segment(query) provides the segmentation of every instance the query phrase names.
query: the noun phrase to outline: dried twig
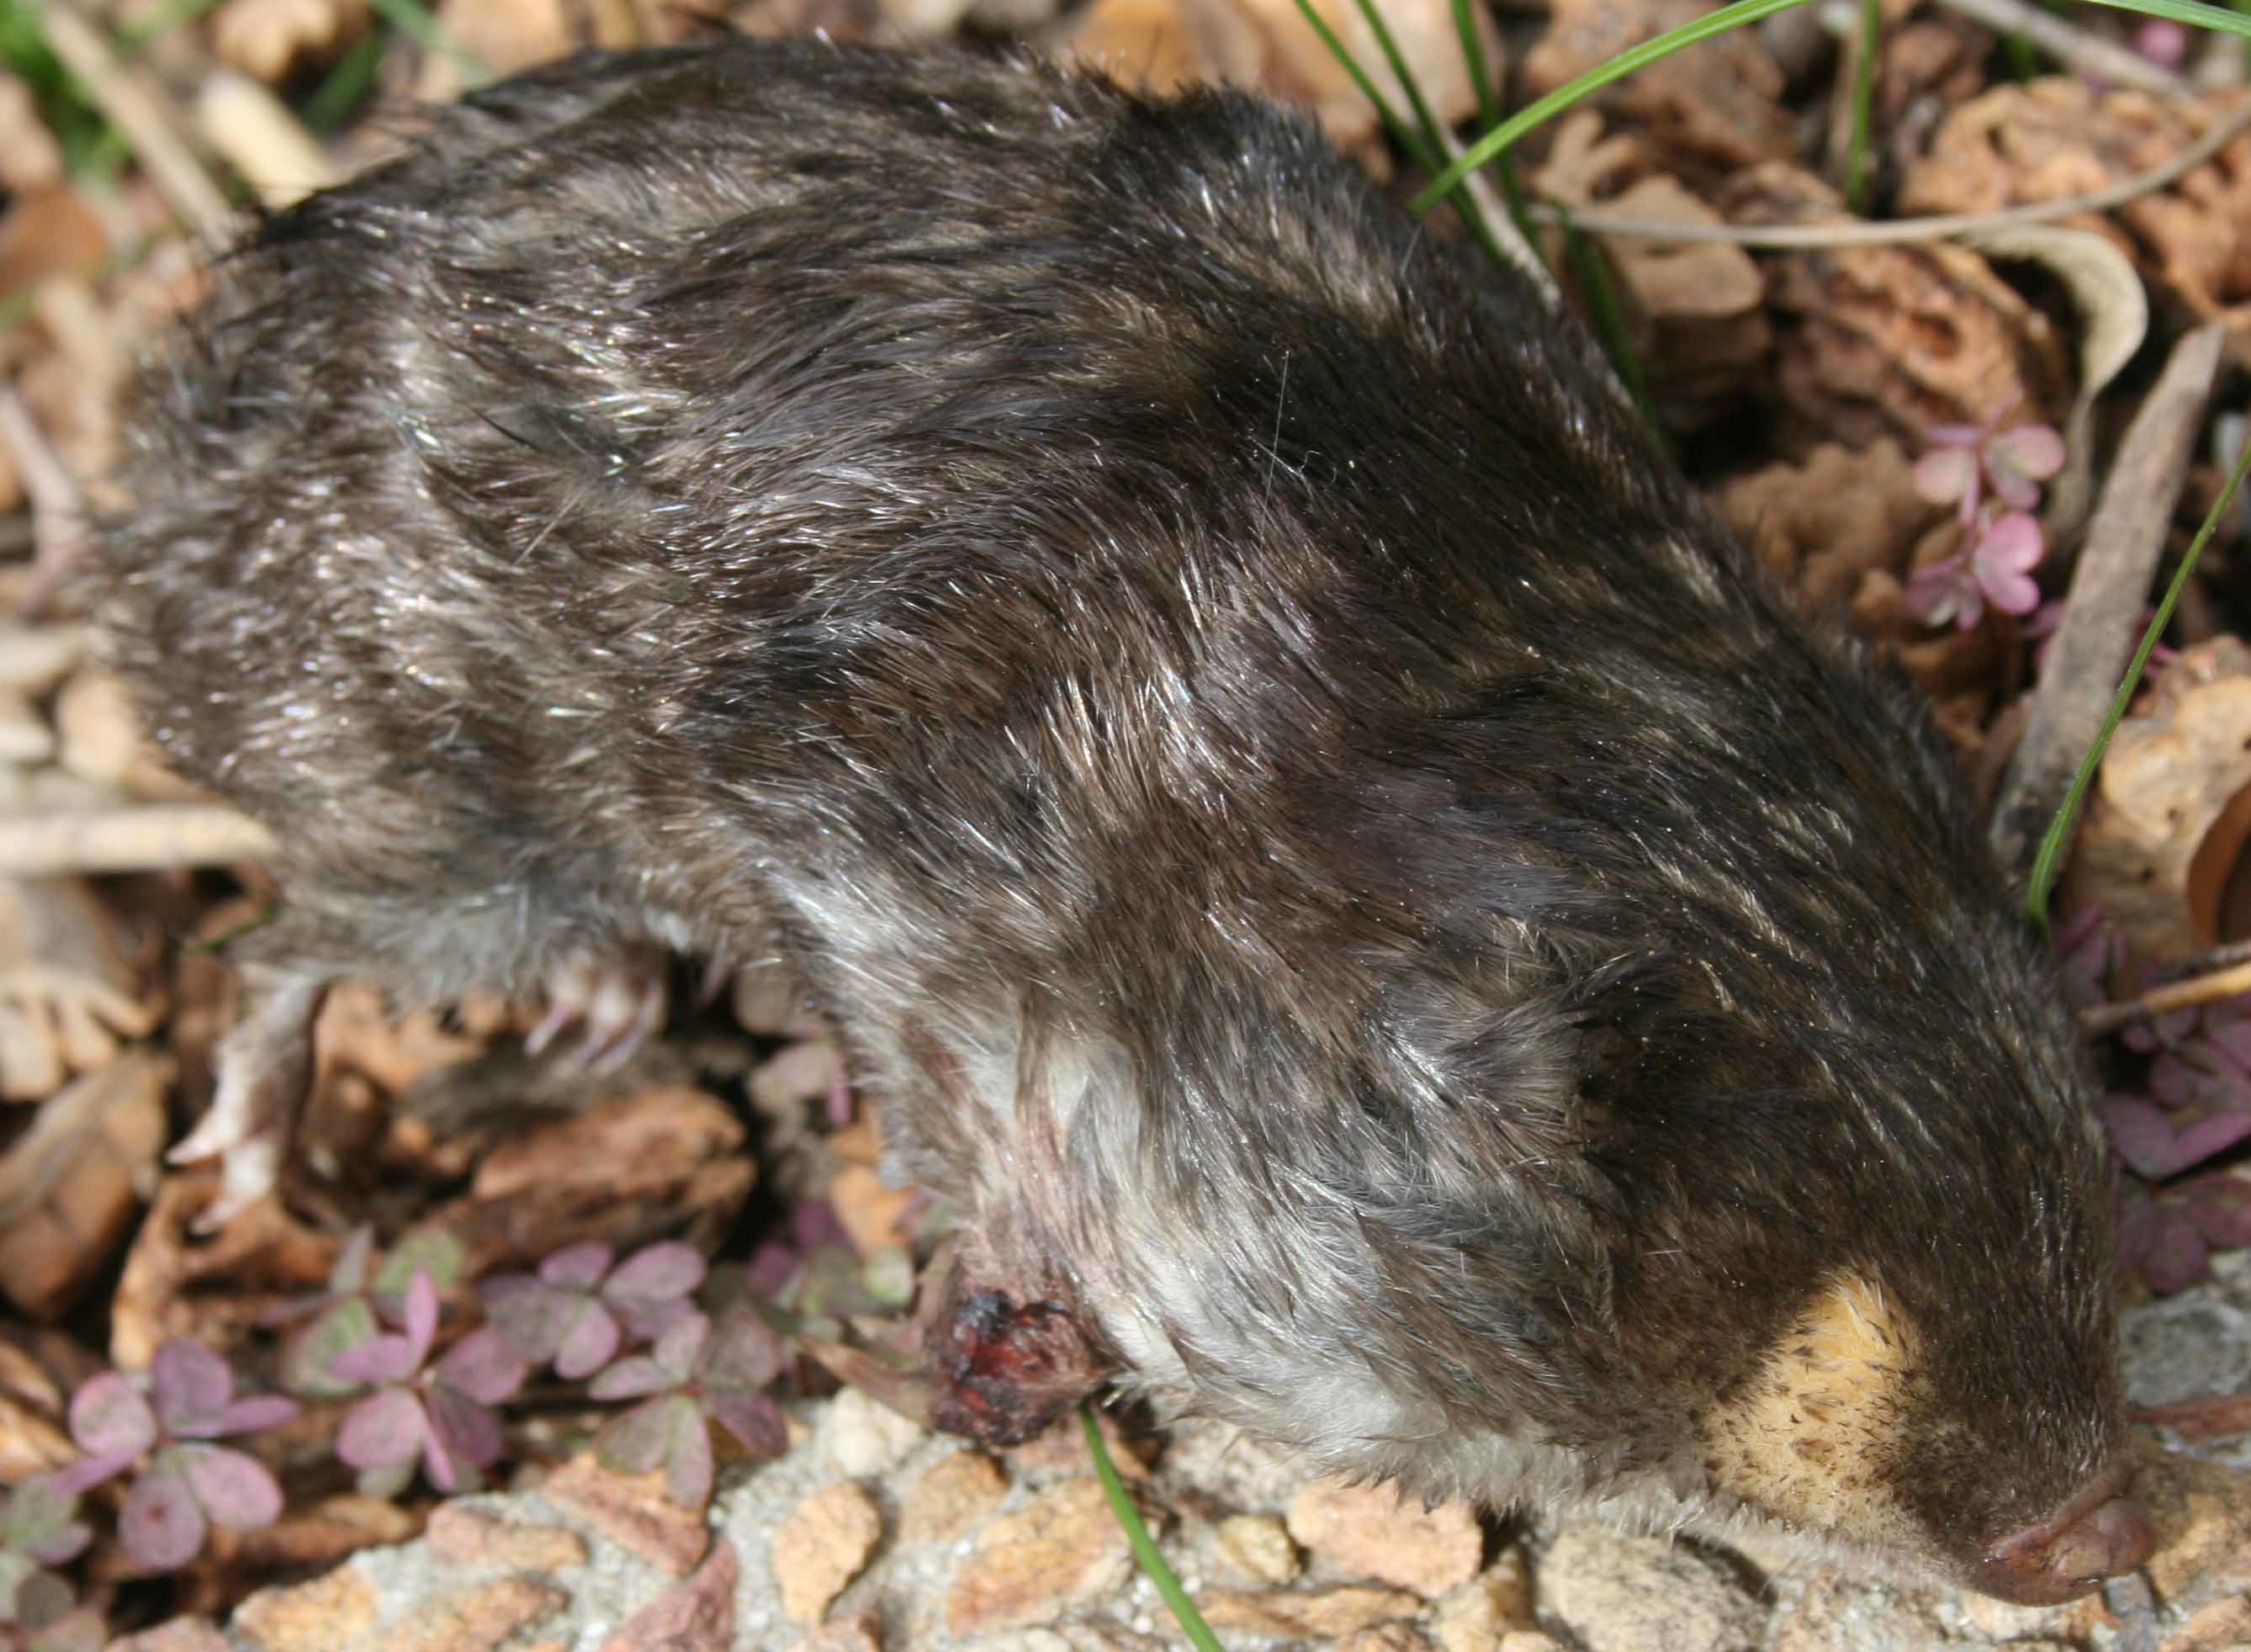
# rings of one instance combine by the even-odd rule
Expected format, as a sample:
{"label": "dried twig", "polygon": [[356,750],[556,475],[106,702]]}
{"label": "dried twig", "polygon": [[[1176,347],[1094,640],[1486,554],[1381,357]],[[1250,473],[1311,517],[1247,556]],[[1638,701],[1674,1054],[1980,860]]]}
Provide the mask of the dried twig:
{"label": "dried twig", "polygon": [[1532,213],[1544,222],[1568,222],[1586,232],[1681,243],[1713,242],[1775,250],[1811,249],[1882,245],[1955,238],[2018,225],[2047,224],[2078,215],[2109,211],[2167,187],[2206,162],[2251,127],[2251,98],[2247,98],[2211,129],[2169,161],[2102,189],[2050,201],[1981,212],[1939,214],[1878,222],[1843,219],[1829,223],[1761,225],[1667,223],[1590,210],[1534,204]]}
{"label": "dried twig", "polygon": [[19,606],[28,618],[41,610],[58,580],[73,565],[90,530],[83,490],[12,384],[0,384],[0,445],[31,502],[34,566]]}
{"label": "dried twig", "polygon": [[231,242],[236,232],[236,212],[180,135],[185,127],[163,93],[141,73],[121,65],[102,36],[69,5],[52,0],[33,14],[44,24],[48,45],[80,80],[106,118],[124,135],[138,160],[173,211],[203,243],[215,248]]}
{"label": "dried twig", "polygon": [[2185,97],[2192,89],[2182,77],[2122,45],[2074,25],[2062,17],[2023,0],[1939,0],[1943,6],[2003,34],[2018,36],[2074,71],[2119,86],[2171,97]]}
{"label": "dried twig", "polygon": [[2030,867],[2030,847],[2040,837],[2099,731],[2139,636],[2132,621],[2145,602],[2220,361],[2226,329],[2215,322],[2181,339],[2122,441],[2072,577],[2062,621],[2028,705],[2024,732],[2005,778],[1991,826],[1991,841],[2002,866],[2019,871]]}
{"label": "dried twig", "polygon": [[2251,962],[2240,962],[2233,965],[2156,986],[2125,1002],[2105,1005],[2081,1012],[2078,1020],[2082,1030],[2090,1036],[2100,1036],[2125,1026],[2251,991]]}
{"label": "dried twig", "polygon": [[0,819],[0,875],[28,876],[156,870],[267,860],[278,847],[269,831],[246,816],[219,805],[185,804],[122,808],[105,812],[35,814]]}

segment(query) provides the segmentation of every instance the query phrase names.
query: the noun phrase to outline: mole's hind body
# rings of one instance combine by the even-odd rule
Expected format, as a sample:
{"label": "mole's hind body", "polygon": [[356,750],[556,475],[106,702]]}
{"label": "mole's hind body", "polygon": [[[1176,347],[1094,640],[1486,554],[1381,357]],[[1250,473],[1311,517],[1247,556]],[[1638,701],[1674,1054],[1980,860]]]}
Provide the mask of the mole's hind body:
{"label": "mole's hind body", "polygon": [[1029,1287],[1153,1388],[1355,1469],[1431,1490],[1577,1499],[1647,1524],[1765,1518],[1823,1544],[2027,1601],[2064,1598],[2140,1559],[2148,1535],[2121,1481],[2107,1173],[2065,1016],[1909,694],[1788,612],[1613,404],[1583,341],[1520,281],[1395,214],[1300,121],[1231,94],[1153,105],[1090,81],[961,58],[748,44],[571,62],[478,93],[403,159],[281,217],[227,267],[195,345],[160,379],[131,521],[100,552],[109,618],[150,727],[183,770],[268,821],[287,849],[284,915],[253,939],[263,1003],[232,1040],[204,1147],[229,1147],[235,1198],[268,1177],[321,985],[351,972],[422,998],[544,984],[616,1040],[655,1013],[632,962],[670,948],[738,964],[781,950],[840,1024],[904,1172],[953,1196],[970,1216],[972,1274]]}

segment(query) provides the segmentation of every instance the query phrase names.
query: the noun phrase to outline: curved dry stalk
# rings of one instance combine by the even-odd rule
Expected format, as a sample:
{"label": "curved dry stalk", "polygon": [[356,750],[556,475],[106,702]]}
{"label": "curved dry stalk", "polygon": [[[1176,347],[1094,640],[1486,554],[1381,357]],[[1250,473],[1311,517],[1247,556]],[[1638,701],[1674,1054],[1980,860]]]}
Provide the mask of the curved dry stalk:
{"label": "curved dry stalk", "polygon": [[2008,227],[2047,224],[2081,214],[2107,211],[2164,188],[2200,166],[2251,127],[2251,98],[2247,98],[2206,134],[2167,162],[2102,189],[2051,201],[1980,212],[1941,214],[1873,223],[1848,219],[1832,223],[1772,225],[1704,225],[1657,222],[1591,210],[1563,211],[1540,204],[1532,208],[1534,215],[1545,222],[1564,222],[1587,232],[1681,243],[1721,243],[1763,250],[1814,250],[1953,238]]}

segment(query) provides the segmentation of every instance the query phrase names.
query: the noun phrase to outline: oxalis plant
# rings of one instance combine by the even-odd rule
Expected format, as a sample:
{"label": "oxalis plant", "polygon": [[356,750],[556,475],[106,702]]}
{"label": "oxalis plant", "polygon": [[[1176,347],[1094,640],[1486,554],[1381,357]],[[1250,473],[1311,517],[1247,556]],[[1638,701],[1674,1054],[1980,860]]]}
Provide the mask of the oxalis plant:
{"label": "oxalis plant", "polygon": [[[223,1357],[190,1337],[166,1339],[144,1374],[100,1372],[78,1386],[66,1409],[75,1461],[17,1487],[0,1510],[0,1652],[80,1652],[105,1643],[100,1615],[80,1605],[61,1573],[94,1538],[81,1502],[94,1496],[114,1510],[114,1543],[134,1573],[180,1571],[204,1552],[214,1531],[253,1531],[281,1518],[286,1498],[270,1462],[320,1449],[305,1404],[340,1408],[329,1446],[364,1495],[394,1500],[419,1480],[441,1495],[477,1490],[508,1457],[523,1455],[511,1427],[533,1411],[590,1413],[596,1457],[618,1473],[661,1472],[667,1496],[691,1509],[709,1503],[722,1454],[767,1458],[787,1448],[786,1422],[772,1387],[800,1349],[843,1344],[847,1323],[880,1334],[911,1296],[912,1267],[904,1250],[886,1248],[862,1260],[828,1205],[809,1200],[793,1210],[788,1239],[765,1243],[748,1267],[712,1268],[693,1246],[661,1241],[621,1255],[606,1242],[568,1245],[527,1271],[464,1280],[460,1241],[440,1232],[410,1234],[381,1257],[364,1227],[344,1243],[322,1289],[267,1317],[281,1338],[272,1367],[287,1393],[252,1392]],[[453,1324],[474,1299],[482,1323]]]}

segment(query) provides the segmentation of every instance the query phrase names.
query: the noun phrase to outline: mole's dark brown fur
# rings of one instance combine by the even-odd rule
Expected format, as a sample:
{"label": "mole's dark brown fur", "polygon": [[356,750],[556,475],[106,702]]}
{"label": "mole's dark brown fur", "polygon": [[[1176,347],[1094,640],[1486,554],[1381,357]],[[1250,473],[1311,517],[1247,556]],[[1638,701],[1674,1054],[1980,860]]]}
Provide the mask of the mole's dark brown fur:
{"label": "mole's dark brown fur", "polygon": [[1152,104],[1092,81],[960,57],[751,44],[574,61],[479,93],[399,161],[281,216],[222,271],[219,294],[165,378],[132,483],[142,507],[99,554],[120,655],[156,735],[184,771],[270,822],[287,850],[285,915],[253,942],[265,994],[221,1075],[239,1192],[271,1174],[276,1100],[301,1080],[305,1020],[329,978],[371,972],[419,998],[576,980],[616,1033],[649,1018],[629,963],[667,947],[739,965],[779,952],[839,1022],[905,1174],[954,1196],[977,1238],[970,1272],[1064,1305],[1153,1390],[1417,1490],[1576,1499],[1644,1524],[1765,1520],[1837,1549],[2028,1601],[2064,1598],[2140,1559],[2147,1529],[2119,1484],[2108,1176],[2067,1020],[1913,695],[1837,632],[1795,618],[1614,404],[1584,339],[1517,279],[1393,211],[1300,121],[1232,94]]}

